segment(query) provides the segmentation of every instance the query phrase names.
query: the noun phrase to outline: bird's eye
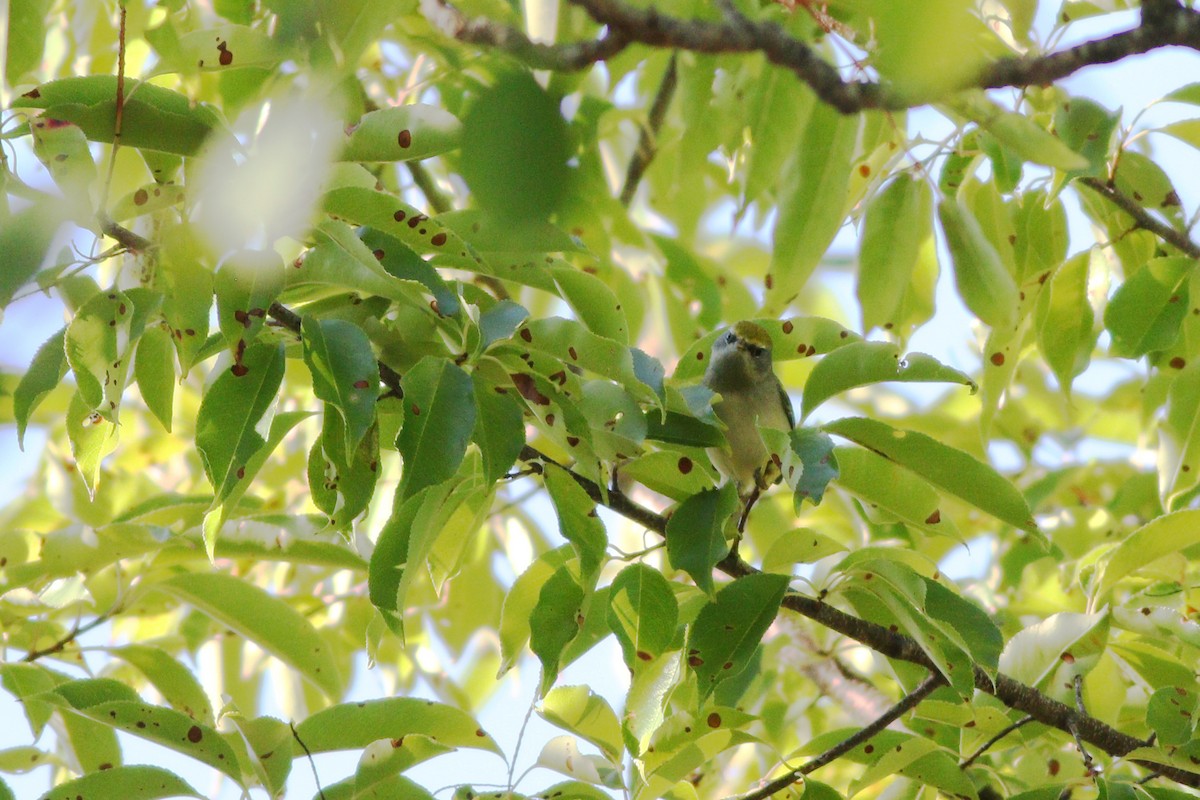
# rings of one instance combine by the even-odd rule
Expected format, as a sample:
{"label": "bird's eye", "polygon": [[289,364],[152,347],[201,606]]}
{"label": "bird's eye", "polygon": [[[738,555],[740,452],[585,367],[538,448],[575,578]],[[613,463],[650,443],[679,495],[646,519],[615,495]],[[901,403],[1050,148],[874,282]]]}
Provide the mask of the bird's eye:
{"label": "bird's eye", "polygon": [[762,356],[765,352],[765,348],[757,345],[747,343],[746,348],[752,357],[757,358]]}
{"label": "bird's eye", "polygon": [[725,343],[732,345],[736,343],[737,337],[734,331],[729,330],[724,337]]}

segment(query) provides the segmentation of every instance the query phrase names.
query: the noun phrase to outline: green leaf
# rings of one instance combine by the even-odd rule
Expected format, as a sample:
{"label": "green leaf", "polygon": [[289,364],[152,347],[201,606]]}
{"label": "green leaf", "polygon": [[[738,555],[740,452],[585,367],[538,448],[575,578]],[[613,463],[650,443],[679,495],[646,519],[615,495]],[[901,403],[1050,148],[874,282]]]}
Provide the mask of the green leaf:
{"label": "green leaf", "polygon": [[[708,458],[697,454],[681,454],[676,450],[653,450],[620,464],[620,477],[641,483],[650,489],[673,499],[682,501],[705,490],[710,489],[719,481],[719,477],[709,463]],[[679,443],[678,424],[686,420],[696,423],[701,432],[709,429],[692,418],[670,414],[666,427],[652,426],[646,437]],[[687,444],[708,444],[719,447],[722,443],[715,435],[711,441],[688,439]],[[648,415],[652,424],[656,416],[652,410]]]}
{"label": "green leaf", "polygon": [[781,180],[778,214],[773,232],[774,245],[767,280],[767,310],[777,310],[786,307],[804,286],[844,221],[851,167],[861,115],[844,115],[828,104],[817,102],[809,118],[793,161],[786,167]]}
{"label": "green leaf", "polygon": [[1092,334],[1094,315],[1088,296],[1088,279],[1090,268],[1091,252],[1085,251],[1068,260],[1055,273],[1038,297],[1036,325],[1039,350],[1054,372],[1065,395],[1069,397],[1073,378],[1087,366],[1094,338]]}
{"label": "green leaf", "polygon": [[1120,120],[1120,114],[1111,112],[1089,98],[1071,97],[1063,101],[1054,112],[1054,131],[1063,144],[1086,159],[1088,166],[1069,170],[1054,181],[1057,188],[1067,181],[1082,176],[1107,177],[1107,166],[1113,135]]}
{"label": "green leaf", "polygon": [[434,297],[435,310],[439,315],[454,316],[460,313],[461,306],[458,296],[431,264],[420,256],[411,248],[392,235],[370,228],[360,230],[361,241],[371,252],[386,273],[403,281],[419,283]]}
{"label": "green leaf", "polygon": [[422,104],[413,104],[379,109],[367,113],[351,128],[340,158],[346,161],[383,162],[419,160],[457,149],[461,132],[461,125],[457,118],[440,107]]}
{"label": "green leaf", "polygon": [[545,90],[526,69],[502,71],[491,86],[481,89],[463,117],[462,143],[459,170],[476,204],[487,213],[519,229],[523,223],[545,221],[563,203],[572,173],[567,163],[573,152],[568,126],[559,109],[560,98]]}
{"label": "green leaf", "polygon": [[1058,697],[1064,698],[1073,696],[1073,680],[1075,675],[1084,675],[1095,667],[1107,645],[1111,620],[1107,612],[1085,614],[1081,613],[1062,612],[1053,614],[1041,621],[1018,631],[1006,644],[999,660],[999,669],[1010,677]]}
{"label": "green leaf", "polygon": [[531,614],[540,597],[541,590],[550,578],[572,557],[574,550],[570,545],[565,545],[542,554],[530,564],[514,582],[505,597],[501,612],[499,631],[501,650],[501,665],[498,673],[502,675],[515,665],[531,635]]}
{"label": "green leaf", "polygon": [[[897,765],[897,774],[940,789],[946,794],[959,797],[976,798],[978,794],[969,776],[960,768],[956,759],[940,748],[910,763],[904,763],[903,755],[905,751],[923,739],[902,731],[884,730],[850,750],[844,757],[849,762],[876,766],[888,757],[889,763]],[[815,737],[796,752],[792,757],[817,755],[831,748],[855,733],[857,728],[830,730]],[[899,756],[896,761],[889,760],[892,755]]]}
{"label": "green leaf", "polygon": [[[380,739],[400,740],[409,735],[428,736],[442,745],[486,750],[498,754],[502,753],[491,737],[482,730],[476,720],[462,711],[446,704],[406,697],[394,697],[335,705],[312,714],[296,726],[296,735],[310,753],[361,749]],[[303,752],[298,741],[293,747],[294,757],[300,757]]]}
{"label": "green leaf", "polygon": [[859,270],[856,291],[862,314],[862,327],[865,332],[877,327],[889,328],[897,322],[903,299],[917,267],[922,245],[932,236],[932,194],[927,182],[903,172],[872,198],[864,215],[859,253]]}
{"label": "green leaf", "polygon": [[880,421],[862,418],[846,418],[823,426],[826,431],[853,441],[904,467],[933,484],[1016,528],[1041,536],[1026,501],[1012,484],[992,468],[967,453],[943,444],[922,433],[894,428]]}
{"label": "green leaf", "polygon": [[539,693],[544,697],[557,679],[561,657],[568,645],[579,634],[585,593],[568,564],[558,568],[542,586],[536,604],[529,615],[530,635],[530,647],[541,663],[543,667]]}
{"label": "green leaf", "polygon": [[324,414],[321,438],[314,443],[309,455],[308,472],[309,485],[314,504],[329,517],[330,524],[340,530],[348,530],[354,519],[366,509],[373,496],[379,472],[379,453],[378,427],[372,423],[354,451],[347,451],[345,443],[346,435],[341,416],[327,409]]}
{"label": "green leaf", "polygon": [[[122,144],[129,147],[153,150],[187,156],[196,154],[204,140],[213,130],[222,127],[218,113],[208,104],[195,102],[181,92],[127,78],[124,86],[125,98],[122,117]],[[49,117],[74,123],[81,128],[89,140],[109,143],[113,142],[118,78],[113,73],[65,78],[48,82],[13,100],[12,107],[43,108]]]}
{"label": "green leaf", "polygon": [[978,387],[967,374],[946,366],[932,357],[922,353],[910,353],[902,358],[896,345],[885,342],[855,342],[840,348],[821,359],[811,373],[804,387],[802,409],[802,418],[831,397],[850,389],[881,382],[951,382],[966,385],[974,393]]}
{"label": "green leaf", "polygon": [[1142,268],[1128,277],[1116,290],[1105,309],[1103,322],[1113,338],[1111,348],[1113,355],[1131,358],[1137,358],[1149,352],[1167,349],[1177,340],[1182,322],[1187,312],[1188,282],[1194,267],[1194,261],[1186,257],[1153,258]]}
{"label": "green leaf", "polygon": [[225,24],[206,29],[186,32],[179,36],[176,69],[189,72],[196,68],[205,71],[217,71],[237,69],[247,67],[272,67],[280,63],[286,55],[275,40],[263,31],[243,25]]}
{"label": "green leaf", "polygon": [[613,581],[610,592],[610,602],[607,612],[608,624],[621,645],[625,665],[635,673],[669,649],[674,639],[678,622],[678,604],[669,584],[659,571],[642,564],[632,564],[622,570]]}
{"label": "green leaf", "polygon": [[620,723],[612,709],[604,698],[594,693],[586,686],[554,687],[543,699],[538,713],[546,721],[594,744],[614,764],[619,763],[624,750]]}
{"label": "green leaf", "polygon": [[5,63],[5,83],[10,86],[18,85],[24,75],[35,71],[41,63],[46,40],[46,22],[52,3],[48,0],[12,0],[8,9]]}
{"label": "green leaf", "polygon": [[1041,191],[1023,192],[1015,203],[1009,204],[1015,239],[1013,243],[1013,258],[1018,270],[1017,279],[1022,283],[1058,267],[1066,258],[1069,240],[1066,213],[1061,199],[1050,199],[1047,193]]}
{"label": "green leaf", "polygon": [[470,253],[469,248],[459,236],[443,224],[389,194],[354,186],[347,186],[333,189],[324,196],[324,211],[335,217],[357,225],[365,225],[394,237],[419,254],[438,253],[454,254],[464,259]]}
{"label": "green leaf", "polygon": [[1161,214],[1176,228],[1185,229],[1187,224],[1181,200],[1173,185],[1170,177],[1160,165],[1141,153],[1127,149],[1121,151],[1114,167],[1114,177],[1117,189],[1143,206],[1146,210],[1154,210]]}
{"label": "green leaf", "polygon": [[788,585],[788,577],[760,572],[740,578],[722,588],[710,602],[703,607],[692,626],[687,645],[687,661],[697,676],[701,698],[707,698],[720,682],[736,676],[748,663],[765,632],[775,618]]}
{"label": "green leaf", "polygon": [[133,314],[133,303],[125,293],[115,290],[96,294],[80,308],[66,329],[65,350],[67,359],[75,376],[79,395],[89,410],[95,411],[107,420],[115,422],[130,365],[129,351]]}
{"label": "green leaf", "polygon": [[73,457],[90,496],[94,498],[100,475],[100,464],[105,457],[116,449],[119,429],[116,423],[103,417],[100,413],[91,409],[77,390],[72,397],[67,412],[66,426]]}
{"label": "green leaf", "polygon": [[480,341],[479,352],[484,352],[494,343],[511,337],[523,321],[528,318],[529,312],[521,305],[510,300],[502,300],[481,314],[479,320]]}
{"label": "green leaf", "polygon": [[232,254],[222,263],[215,276],[214,286],[217,302],[217,314],[221,332],[239,364],[243,349],[253,343],[263,328],[269,307],[278,297],[284,285],[284,267],[281,257],[273,251],[253,251],[247,250]]}
{"label": "green leaf", "polygon": [[155,326],[146,330],[138,342],[134,368],[134,372],[140,393],[150,410],[169,433],[172,427],[174,389],[176,381],[175,364],[175,352],[170,335],[163,327]]}
{"label": "green leaf", "polygon": [[60,385],[68,369],[68,364],[64,347],[66,326],[51,337],[39,347],[26,371],[13,391],[13,412],[17,425],[18,444],[23,448],[23,438],[31,416],[49,392]]}
{"label": "green leaf", "polygon": [[78,126],[57,118],[45,115],[30,122],[34,152],[65,196],[65,206],[76,219],[83,220],[90,216],[94,210],[90,193],[98,178],[97,168],[83,131]]}
{"label": "green leaf", "polygon": [[[5,254],[4,269],[0,271],[0,309],[7,307],[15,294],[31,280],[46,258],[54,237],[63,220],[63,210],[52,207],[48,202],[33,204],[6,218],[0,217],[4,221],[0,226],[0,251]],[[4,171],[0,170],[0,188],[4,187]],[[6,204],[0,203],[1,210]]]}
{"label": "green leaf", "polygon": [[925,586],[925,610],[931,619],[958,644],[964,648],[975,664],[981,667],[991,675],[995,675],[1004,643],[1002,633],[986,612],[978,606],[935,580],[922,576]]}
{"label": "green leaf", "polygon": [[981,91],[970,91],[954,96],[949,105],[958,113],[976,122],[998,141],[1018,155],[1024,160],[1065,171],[1082,170],[1088,166],[1089,160],[1083,155],[1074,151],[1071,146],[1050,133],[1026,115],[1009,111],[992,101]]}
{"label": "green leaf", "polygon": [[209,726],[214,726],[213,711],[206,693],[196,676],[185,666],[161,648],[148,645],[132,644],[109,649],[110,654],[127,662],[137,668],[174,709]]}
{"label": "green leaf", "polygon": [[302,319],[301,335],[304,346],[304,359],[312,375],[314,391],[318,398],[334,408],[343,420],[345,438],[344,453],[353,454],[375,421],[375,407],[378,388],[378,366],[370,341],[364,332],[353,323],[336,319],[320,320],[307,316]]}
{"label": "green leaf", "polygon": [[547,464],[544,471],[544,482],[552,500],[558,517],[560,532],[564,538],[572,544],[578,554],[584,583],[593,583],[605,559],[605,553],[608,541],[605,527],[596,510],[596,504],[576,481],[564,470],[552,464]]}
{"label": "green leaf", "polygon": [[523,346],[552,355],[570,367],[579,367],[610,379],[646,400],[658,403],[659,397],[655,387],[644,382],[636,371],[632,350],[616,341],[598,336],[577,321],[559,317],[531,320],[520,330],[519,339]]}
{"label": "green leaf", "polygon": [[895,463],[867,449],[839,447],[836,452],[841,471],[838,483],[844,490],[864,501],[870,510],[868,516],[872,522],[901,523],[935,535],[948,536],[961,541],[962,537],[952,518],[942,516],[942,499],[926,481]]}
{"label": "green leaf", "polygon": [[938,213],[954,266],[956,286],[967,307],[983,322],[993,328],[1008,329],[1016,324],[1019,295],[1017,285],[1005,266],[999,254],[984,234],[975,218],[954,198],[945,198],[938,205]]}
{"label": "green leaf", "polygon": [[725,531],[738,507],[736,487],[728,482],[719,489],[706,490],[684,500],[669,518],[666,530],[667,554],[671,567],[688,573],[700,589],[712,597],[715,593],[712,574],[714,566],[730,551],[730,543],[726,540]]}
{"label": "green leaf", "polygon": [[1147,704],[1146,715],[1147,724],[1156,732],[1158,743],[1164,746],[1176,746],[1188,743],[1192,738],[1195,727],[1195,718],[1200,709],[1197,695],[1194,691],[1180,687],[1170,687],[1157,690],[1150,698]]}
{"label": "green leaf", "polygon": [[[107,687],[93,685],[98,683],[90,678],[63,684],[55,690],[76,714],[114,730],[131,734],[182,753],[215,769],[236,780],[240,780],[235,756],[228,744],[216,730],[172,709],[141,702],[133,691],[125,687],[129,696],[112,699],[114,693]],[[115,680],[100,683],[117,684]]]}
{"label": "green leaf", "polygon": [[1110,552],[1101,567],[1095,586],[1091,594],[1091,607],[1101,608],[1108,600],[1108,596],[1112,589],[1125,578],[1161,557],[1184,550],[1200,541],[1200,510],[1182,510],[1156,518],[1130,533],[1115,549]]}
{"label": "green leaf", "polygon": [[563,265],[552,265],[550,271],[561,295],[575,312],[578,318],[592,333],[624,345],[629,345],[628,323],[619,300],[611,288],[594,275],[574,267]]}
{"label": "green leaf", "polygon": [[333,652],[308,619],[295,610],[292,606],[245,580],[221,573],[183,573],[157,584],[160,588],[252,641],[296,671],[332,699],[342,694],[342,681]]}
{"label": "green leaf", "polygon": [[[783,71],[767,67],[749,87],[752,93],[747,116],[752,145],[748,150],[742,207],[761,200],[763,195],[774,190],[790,155],[798,151],[798,141],[816,104],[816,97],[806,86],[795,81]],[[780,119],[792,120],[789,125],[778,125]]]}
{"label": "green leaf", "polygon": [[478,412],[472,437],[479,447],[483,459],[484,475],[489,482],[495,482],[504,477],[515,462],[526,442],[523,414],[523,405],[504,387],[493,386],[481,381],[475,381],[473,387],[475,402]]}
{"label": "green leaf", "polygon": [[[210,544],[215,544],[217,535],[224,524],[235,512],[239,502],[245,494],[271,454],[279,445],[287,434],[299,423],[311,415],[309,411],[291,411],[278,414],[272,420],[265,443],[251,454],[245,463],[243,476],[232,484],[232,489],[222,497],[215,496],[202,522],[202,534],[207,550]],[[212,558],[217,556],[220,549],[219,545],[209,554]]]}
{"label": "green leaf", "polygon": [[165,769],[153,766],[133,765],[115,767],[88,774],[76,779],[64,782],[40,796],[39,800],[75,800],[79,798],[106,797],[119,797],[123,800],[153,800],[185,796],[205,798],[180,777]]}
{"label": "green leaf", "polygon": [[160,265],[160,274],[164,279],[163,315],[172,334],[178,354],[181,370],[185,374],[190,370],[208,337],[214,290],[214,277],[211,271],[195,261],[192,248],[198,246],[180,235],[165,237]]}
{"label": "green leaf", "polygon": [[278,797],[283,795],[294,760],[275,756],[286,753],[290,750],[294,738],[290,726],[278,719],[270,717],[245,718],[237,713],[226,715],[224,720],[233,729],[223,733],[239,757],[241,771],[244,776],[253,775],[255,780],[272,796]]}
{"label": "green leaf", "polygon": [[819,505],[829,484],[838,478],[840,472],[832,441],[823,431],[811,428],[796,427],[789,434],[791,451],[801,466],[801,474],[797,476],[792,475],[790,465],[785,472],[785,479],[793,489],[793,503],[796,514],[800,513],[803,502],[807,500],[814,506]]}
{"label": "green leaf", "polygon": [[[284,346],[261,343],[247,348],[240,361],[221,373],[206,393],[200,405],[196,425],[196,447],[200,454],[208,477],[214,488],[214,507],[223,503],[246,478],[249,462],[267,443],[256,428],[263,416],[274,402],[282,381],[285,367]],[[208,536],[210,554],[213,540]]]}
{"label": "green leaf", "polygon": [[404,411],[404,420],[395,445],[404,459],[404,468],[397,494],[399,500],[411,498],[423,488],[440,483],[453,475],[461,463],[474,428],[476,412],[472,377],[448,359],[426,356],[404,376],[402,383]]}
{"label": "green leaf", "polygon": [[763,556],[762,571],[791,575],[793,566],[797,564],[813,563],[825,557],[848,549],[845,545],[832,538],[810,528],[798,528],[784,534],[774,541]]}
{"label": "green leaf", "polygon": [[1159,467],[1160,495],[1166,510],[1176,510],[1200,483],[1200,471],[1197,467],[1200,450],[1200,361],[1192,361],[1176,376],[1169,389],[1165,420],[1159,430]]}

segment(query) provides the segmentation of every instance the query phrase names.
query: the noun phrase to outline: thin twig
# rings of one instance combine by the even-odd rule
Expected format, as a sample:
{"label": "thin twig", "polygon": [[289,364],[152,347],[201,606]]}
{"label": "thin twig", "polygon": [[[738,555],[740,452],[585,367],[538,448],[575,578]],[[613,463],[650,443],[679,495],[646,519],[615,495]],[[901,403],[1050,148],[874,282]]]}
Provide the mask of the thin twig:
{"label": "thin twig", "polygon": [[118,41],[118,65],[113,137],[112,146],[109,155],[107,174],[99,207],[105,214],[112,182],[117,154],[120,148],[123,126],[123,115],[125,100],[126,21],[127,10],[124,2],[120,2],[118,6],[119,14]]}
{"label": "thin twig", "polygon": [[639,183],[658,151],[658,136],[677,85],[677,53],[672,53],[650,109],[646,123],[641,129],[637,148],[628,165],[623,185],[619,197],[621,205],[628,207],[636,193]]}
{"label": "thin twig", "polygon": [[1029,723],[1033,721],[1033,717],[1026,715],[1015,722],[1010,724],[987,740],[982,745],[960,764],[960,769],[965,769],[969,767],[993,746],[1008,735]]}
{"label": "thin twig", "polygon": [[411,175],[414,182],[424,195],[432,211],[438,214],[444,213],[452,209],[451,201],[440,191],[429,173],[419,161],[410,161],[405,164]]}
{"label": "thin twig", "polygon": [[43,657],[61,652],[70,644],[74,642],[78,637],[106,623],[114,616],[119,613],[121,609],[116,608],[95,617],[87,623],[81,625],[77,623],[70,632],[48,647],[42,648],[36,648],[27,652],[21,660],[25,662],[33,662]]}
{"label": "thin twig", "polygon": [[310,765],[319,796],[322,800],[326,800],[326,796],[323,790],[313,757],[307,746],[299,735],[293,722],[288,722],[293,736],[304,752]]}
{"label": "thin twig", "polygon": [[904,714],[913,709],[930,694],[946,682],[940,674],[934,671],[921,684],[871,723],[803,765],[751,792],[740,796],[739,800],[764,800],[796,783],[800,778],[834,761],[875,736]]}

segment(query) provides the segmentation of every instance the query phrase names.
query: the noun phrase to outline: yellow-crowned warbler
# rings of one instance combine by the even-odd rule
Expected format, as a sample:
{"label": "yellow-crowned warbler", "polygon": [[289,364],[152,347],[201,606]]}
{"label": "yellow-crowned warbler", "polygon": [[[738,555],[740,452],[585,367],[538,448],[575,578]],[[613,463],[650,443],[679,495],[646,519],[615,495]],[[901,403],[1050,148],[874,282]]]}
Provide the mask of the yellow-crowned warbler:
{"label": "yellow-crowned warbler", "polygon": [[744,505],[737,529],[742,532],[751,507],[761,492],[781,479],[778,463],[768,453],[758,426],[790,431],[795,425],[792,403],[772,367],[772,342],[766,330],[754,322],[742,321],[720,335],[714,344],[704,379],[705,386],[721,395],[713,410],[725,427],[726,448],[709,448],[710,458],[721,473],[734,482]]}

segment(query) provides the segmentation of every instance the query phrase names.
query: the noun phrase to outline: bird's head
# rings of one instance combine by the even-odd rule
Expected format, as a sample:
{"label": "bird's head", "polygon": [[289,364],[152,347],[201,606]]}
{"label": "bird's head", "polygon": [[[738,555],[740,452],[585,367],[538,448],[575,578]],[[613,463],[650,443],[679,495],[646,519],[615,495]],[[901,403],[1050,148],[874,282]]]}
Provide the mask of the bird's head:
{"label": "bird's head", "polygon": [[741,321],[720,335],[714,343],[711,357],[705,376],[705,383],[717,392],[744,391],[772,373],[771,337],[763,327],[750,321]]}

